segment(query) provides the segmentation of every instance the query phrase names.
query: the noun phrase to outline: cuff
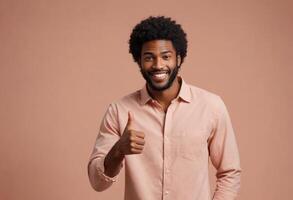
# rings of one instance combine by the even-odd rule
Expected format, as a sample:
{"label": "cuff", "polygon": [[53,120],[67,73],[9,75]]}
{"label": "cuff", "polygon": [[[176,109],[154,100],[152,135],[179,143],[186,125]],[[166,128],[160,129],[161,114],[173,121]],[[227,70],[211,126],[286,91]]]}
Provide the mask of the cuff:
{"label": "cuff", "polygon": [[[104,161],[105,157],[101,158],[98,158],[97,161],[97,169],[96,167],[99,176],[105,181],[111,183],[116,182],[118,175],[118,173],[116,176],[112,177],[107,176],[104,172],[105,172],[104,163]],[[123,165],[121,162],[120,169],[124,166]]]}

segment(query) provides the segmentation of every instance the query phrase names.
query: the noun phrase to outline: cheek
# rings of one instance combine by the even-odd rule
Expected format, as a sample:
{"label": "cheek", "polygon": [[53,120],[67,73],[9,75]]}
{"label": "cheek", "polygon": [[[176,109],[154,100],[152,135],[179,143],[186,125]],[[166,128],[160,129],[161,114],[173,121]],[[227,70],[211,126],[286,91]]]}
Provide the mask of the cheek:
{"label": "cheek", "polygon": [[150,62],[144,62],[146,63],[142,62],[140,66],[143,70],[147,70],[151,69],[152,65],[152,63]]}
{"label": "cheek", "polygon": [[176,61],[176,60],[173,62],[172,63],[170,66],[172,66],[173,69],[178,66],[177,65],[178,63]]}
{"label": "cheek", "polygon": [[170,62],[170,63],[172,66],[176,66],[177,64],[177,59],[172,59]]}

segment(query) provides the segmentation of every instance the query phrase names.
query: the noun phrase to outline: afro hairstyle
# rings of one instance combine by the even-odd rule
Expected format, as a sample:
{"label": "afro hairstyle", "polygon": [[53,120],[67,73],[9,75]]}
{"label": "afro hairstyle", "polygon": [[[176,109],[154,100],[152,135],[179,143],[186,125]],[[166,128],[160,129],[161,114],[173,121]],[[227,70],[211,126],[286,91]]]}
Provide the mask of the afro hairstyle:
{"label": "afro hairstyle", "polygon": [[187,43],[186,34],[181,27],[177,22],[168,17],[162,16],[155,17],[151,16],[142,21],[134,27],[130,36],[129,43],[129,53],[131,53],[135,62],[139,63],[140,58],[141,54],[141,50],[144,43],[153,40],[170,40],[175,48],[177,55],[180,55],[181,59],[180,65],[182,64],[187,53]]}

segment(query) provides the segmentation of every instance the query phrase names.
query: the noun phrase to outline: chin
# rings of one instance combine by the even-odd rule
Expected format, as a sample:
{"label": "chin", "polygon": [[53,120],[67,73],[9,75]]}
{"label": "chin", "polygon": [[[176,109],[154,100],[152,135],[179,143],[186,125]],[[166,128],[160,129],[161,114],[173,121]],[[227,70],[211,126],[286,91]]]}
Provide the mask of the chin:
{"label": "chin", "polygon": [[161,85],[160,83],[160,85],[151,83],[150,85],[149,83],[150,88],[155,91],[163,91],[169,89],[172,85],[173,84],[169,85],[169,82],[167,82]]}

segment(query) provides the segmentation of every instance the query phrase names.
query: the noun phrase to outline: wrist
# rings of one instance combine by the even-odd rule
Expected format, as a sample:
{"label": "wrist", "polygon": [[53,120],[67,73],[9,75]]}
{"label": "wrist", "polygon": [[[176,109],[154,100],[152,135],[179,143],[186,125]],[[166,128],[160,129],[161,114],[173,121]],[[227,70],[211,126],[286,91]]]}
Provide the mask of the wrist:
{"label": "wrist", "polygon": [[114,146],[114,156],[115,160],[121,160],[123,159],[125,155],[122,150],[120,143],[120,141],[118,141]]}
{"label": "wrist", "polygon": [[105,172],[104,170],[106,176],[112,177],[116,176],[119,172],[122,165],[122,162],[124,158],[124,154],[120,151],[119,145],[117,142],[112,148],[105,158],[104,162]]}

